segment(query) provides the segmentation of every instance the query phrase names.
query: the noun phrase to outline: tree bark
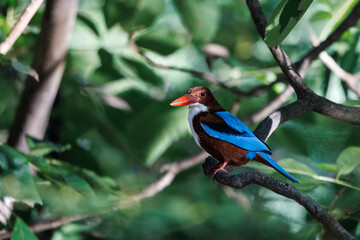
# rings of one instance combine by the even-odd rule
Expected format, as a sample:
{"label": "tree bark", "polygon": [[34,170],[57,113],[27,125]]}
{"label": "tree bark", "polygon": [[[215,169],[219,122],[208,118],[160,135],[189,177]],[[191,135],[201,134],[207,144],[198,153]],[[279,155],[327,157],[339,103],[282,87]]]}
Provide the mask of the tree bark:
{"label": "tree bark", "polygon": [[41,139],[43,138],[47,127],[50,114],[63,74],[65,66],[65,59],[70,41],[74,24],[76,19],[78,2],[77,0],[47,0],[42,25],[33,62],[33,67],[37,72],[39,76],[39,83],[30,77],[27,78],[25,88],[22,95],[7,143],[21,151],[29,152],[25,141],[25,136],[28,135]]}

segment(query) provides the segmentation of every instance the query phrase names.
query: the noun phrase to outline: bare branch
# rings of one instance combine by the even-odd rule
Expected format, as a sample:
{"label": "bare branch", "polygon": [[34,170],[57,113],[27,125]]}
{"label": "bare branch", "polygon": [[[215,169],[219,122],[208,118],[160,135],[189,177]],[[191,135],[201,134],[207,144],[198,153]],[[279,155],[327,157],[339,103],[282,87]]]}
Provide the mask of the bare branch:
{"label": "bare branch", "polygon": [[202,162],[205,157],[209,155],[205,152],[201,152],[201,153],[195,156],[181,161],[168,164],[165,165],[159,170],[165,174],[159,179],[159,180],[152,184],[141,192],[132,196],[132,198],[138,201],[153,196],[171,184],[177,174],[182,171],[186,170],[193,166]]}
{"label": "bare branch", "polygon": [[44,0],[31,0],[26,8],[12,29],[9,34],[1,44],[0,42],[0,54],[6,55],[7,53],[11,48],[14,44],[15,42],[20,36],[28,25],[30,21],[40,7]]}
{"label": "bare branch", "polygon": [[[266,188],[278,194],[295,201],[301,205],[317,220],[322,223],[326,230],[341,239],[350,239],[355,240],[356,238],[340,225],[337,220],[330,215],[327,211],[323,209],[312,199],[290,184],[284,182],[266,175],[262,173],[254,171],[245,172],[238,174],[232,175],[222,171],[220,171],[215,176],[216,181],[224,185],[237,189],[241,189],[251,184],[255,184]],[[208,157],[203,165],[204,172],[206,176],[211,177],[212,175],[212,168],[217,161],[211,157]]]}

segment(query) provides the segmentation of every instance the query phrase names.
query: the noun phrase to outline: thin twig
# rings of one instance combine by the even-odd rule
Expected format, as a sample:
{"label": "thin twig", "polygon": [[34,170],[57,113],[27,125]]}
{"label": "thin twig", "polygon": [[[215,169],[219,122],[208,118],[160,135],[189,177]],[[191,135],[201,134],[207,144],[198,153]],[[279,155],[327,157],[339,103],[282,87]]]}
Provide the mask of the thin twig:
{"label": "thin twig", "polygon": [[287,102],[290,97],[295,93],[293,89],[289,84],[281,94],[280,94],[273,100],[259,111],[251,116],[250,118],[244,121],[246,125],[251,125],[262,120],[263,119],[268,116],[283,105],[283,104]]}
{"label": "thin twig", "polygon": [[198,78],[205,80],[207,82],[218,85],[219,86],[232,92],[238,96],[241,97],[246,97],[259,95],[267,90],[277,83],[281,81],[282,81],[282,79],[278,79],[275,81],[267,85],[262,85],[255,88],[247,92],[239,89],[235,87],[227,85],[227,84],[220,81],[212,74],[189,69],[166,65],[157,63],[148,57],[142,49],[138,47],[134,41],[130,40],[129,43],[133,50],[134,50],[142,56],[148,63],[157,68],[161,69],[174,70],[184,72],[190,74],[195,77]]}
{"label": "thin twig", "polygon": [[284,82],[284,78],[280,77],[278,77],[277,80],[274,81],[267,85],[261,85],[253,89],[246,92],[243,92],[242,96],[244,97],[257,96],[264,92],[268,90],[276,84],[280,82]]}
{"label": "thin twig", "polygon": [[357,84],[359,80],[356,76],[352,74],[347,72],[339,66],[331,56],[324,51],[325,52],[320,53],[320,58],[326,67],[338,76],[359,98],[360,96],[360,90],[357,86]]}
{"label": "thin twig", "polygon": [[[322,51],[319,56],[324,65],[341,79],[359,98],[360,96],[360,90],[357,86],[357,84],[360,78],[355,75],[352,74],[347,72],[337,64],[335,60],[325,51]],[[318,41],[315,36],[310,36],[310,39],[313,45],[319,45]]]}
{"label": "thin twig", "polygon": [[28,25],[30,21],[33,17],[40,7],[44,0],[31,0],[26,8],[12,29],[9,34],[1,44],[0,42],[0,54],[1,54],[5,55],[11,48],[14,44],[15,42],[20,36]]}

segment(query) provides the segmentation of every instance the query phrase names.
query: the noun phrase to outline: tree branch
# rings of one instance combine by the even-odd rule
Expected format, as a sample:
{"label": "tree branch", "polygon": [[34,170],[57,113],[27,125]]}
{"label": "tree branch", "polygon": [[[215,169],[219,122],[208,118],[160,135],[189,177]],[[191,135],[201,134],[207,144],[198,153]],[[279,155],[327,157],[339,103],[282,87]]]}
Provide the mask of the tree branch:
{"label": "tree branch", "polygon": [[[251,184],[255,184],[266,188],[278,194],[290,199],[294,200],[304,207],[315,219],[322,223],[326,230],[334,235],[338,238],[345,239],[357,239],[353,236],[338,223],[327,211],[323,209],[312,199],[290,184],[284,182],[271,177],[259,172],[253,171],[232,175],[222,171],[220,171],[215,176],[215,180],[220,183],[236,189],[241,189]],[[213,157],[208,157],[203,165],[203,169],[206,176],[211,177],[212,175],[212,168],[217,161]]]}
{"label": "tree branch", "polygon": [[347,106],[340,104],[335,103],[323,97],[318,96],[316,101],[315,102],[314,107],[314,111],[323,115],[330,117],[334,119],[339,120],[353,124],[359,125],[360,123],[360,108],[356,107]]}
{"label": "tree branch", "polygon": [[46,4],[42,25],[33,62],[33,68],[39,75],[39,82],[35,81],[32,77],[28,77],[26,81],[26,85],[19,104],[16,115],[11,128],[8,140],[8,144],[24,152],[28,151],[25,141],[25,135],[30,135],[37,138],[42,139],[45,133],[53,103],[55,99],[62,77],[65,66],[65,57],[67,53],[73,26],[75,22],[77,11],[77,0],[64,0],[60,1],[52,0],[48,0]]}
{"label": "tree branch", "polygon": [[9,34],[1,44],[0,42],[0,54],[6,55],[8,51],[9,51],[16,41],[20,36],[28,25],[30,21],[40,7],[44,0],[31,0],[26,8],[12,29]]}
{"label": "tree branch", "polygon": [[[285,52],[280,46],[274,47],[269,47],[270,51],[285,75],[289,83],[294,89],[299,100],[291,104],[280,109],[269,116],[261,122],[255,131],[256,134],[264,139],[267,139],[281,123],[300,116],[310,111],[315,111],[319,113],[333,118],[339,120],[355,124],[360,124],[359,108],[346,106],[334,103],[314,93],[306,84],[303,78],[305,75],[310,64],[319,54],[319,49],[323,50],[334,42],[339,39],[342,33],[356,22],[360,14],[358,10],[360,6],[360,1],[354,8],[350,14],[339,26],[340,30],[336,30],[323,42],[310,54],[305,55],[299,62],[296,69]],[[245,0],[250,11],[253,21],[258,32],[261,37],[264,38],[267,22],[258,0]]]}

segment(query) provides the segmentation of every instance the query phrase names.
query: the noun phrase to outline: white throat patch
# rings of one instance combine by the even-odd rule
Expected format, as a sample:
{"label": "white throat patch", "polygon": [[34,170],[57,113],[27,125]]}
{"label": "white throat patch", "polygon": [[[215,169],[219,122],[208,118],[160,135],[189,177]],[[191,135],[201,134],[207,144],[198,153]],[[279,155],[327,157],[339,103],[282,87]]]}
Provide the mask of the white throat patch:
{"label": "white throat patch", "polygon": [[200,141],[199,137],[196,133],[193,126],[193,120],[196,115],[201,112],[207,112],[208,110],[208,108],[204,105],[200,103],[195,103],[190,105],[189,106],[189,112],[188,119],[190,128],[193,136],[198,146],[201,147],[200,145]]}

